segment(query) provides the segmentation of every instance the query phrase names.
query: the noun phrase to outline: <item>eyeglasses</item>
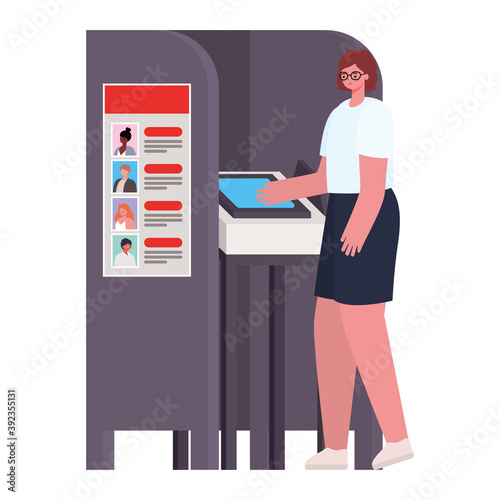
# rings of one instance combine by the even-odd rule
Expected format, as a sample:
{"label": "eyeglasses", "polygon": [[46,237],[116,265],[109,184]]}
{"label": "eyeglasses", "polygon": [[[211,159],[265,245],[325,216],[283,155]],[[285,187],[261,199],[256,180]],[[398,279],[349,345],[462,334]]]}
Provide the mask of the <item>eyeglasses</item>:
{"label": "eyeglasses", "polygon": [[365,74],[358,71],[354,71],[350,74],[349,74],[346,72],[340,72],[339,76],[342,81],[345,81],[350,76],[352,80],[357,81],[355,80],[359,80],[362,75],[364,75]]}

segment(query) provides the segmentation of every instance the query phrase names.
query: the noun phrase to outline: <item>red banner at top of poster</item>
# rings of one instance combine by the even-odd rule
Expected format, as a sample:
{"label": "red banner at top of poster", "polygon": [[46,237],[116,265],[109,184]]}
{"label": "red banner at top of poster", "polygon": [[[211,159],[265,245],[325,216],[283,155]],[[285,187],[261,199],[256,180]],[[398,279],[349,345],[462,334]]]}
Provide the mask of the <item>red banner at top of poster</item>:
{"label": "red banner at top of poster", "polygon": [[189,113],[189,85],[104,85],[104,106],[106,114],[185,114]]}

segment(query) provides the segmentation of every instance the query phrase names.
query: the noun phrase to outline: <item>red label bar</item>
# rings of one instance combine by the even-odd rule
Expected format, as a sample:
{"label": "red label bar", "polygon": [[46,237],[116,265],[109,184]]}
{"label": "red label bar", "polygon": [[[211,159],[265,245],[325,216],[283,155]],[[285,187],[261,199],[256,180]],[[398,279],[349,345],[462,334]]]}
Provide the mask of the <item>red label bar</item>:
{"label": "red label bar", "polygon": [[166,247],[177,248],[182,246],[182,240],[179,238],[147,238],[144,242],[145,246],[149,248],[164,248]]}
{"label": "red label bar", "polygon": [[182,207],[182,203],[179,201],[147,201],[144,205],[145,209],[153,211],[158,210],[162,211],[169,210],[180,210]]}
{"label": "red label bar", "polygon": [[146,127],[144,132],[147,137],[178,137],[182,135],[182,128],[178,127]]}
{"label": "red label bar", "polygon": [[151,174],[177,174],[182,172],[182,166],[179,164],[147,164],[144,168],[145,172]]}
{"label": "red label bar", "polygon": [[132,113],[139,114],[185,114],[189,113],[189,85],[104,85],[104,104],[106,114],[128,114]]}

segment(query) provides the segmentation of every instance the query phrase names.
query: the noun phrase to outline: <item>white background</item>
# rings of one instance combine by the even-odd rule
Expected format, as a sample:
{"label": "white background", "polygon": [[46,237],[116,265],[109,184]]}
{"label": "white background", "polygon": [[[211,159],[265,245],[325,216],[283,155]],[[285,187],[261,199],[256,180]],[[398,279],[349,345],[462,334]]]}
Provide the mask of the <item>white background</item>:
{"label": "white background", "polygon": [[[70,0],[20,44],[12,42],[42,10],[38,0],[5,2],[1,19],[2,29],[0,235],[1,289],[0,304],[6,386],[19,388],[19,455],[18,498],[29,499],[100,498],[106,499],[159,498],[254,499],[281,498],[338,498],[400,500],[419,498],[492,498],[497,492],[500,404],[498,380],[498,214],[499,164],[498,155],[500,86],[498,13],[490,0],[462,1],[392,0],[346,2],[318,1],[221,0],[228,10],[219,13],[211,0],[186,1]],[[248,435],[240,434],[239,471],[171,471],[171,432],[150,433],[136,450],[117,436],[117,450],[124,455],[123,465],[105,476],[85,469],[85,355],[84,322],[79,310],[85,298],[85,156],[73,159],[71,170],[58,178],[53,164],[67,164],[68,155],[85,141],[85,29],[327,29],[349,33],[364,42],[377,58],[384,78],[384,96],[395,118],[395,160],[401,177],[396,188],[402,214],[402,223],[394,302],[388,306],[387,315],[406,419],[416,458],[378,472],[362,471],[350,471],[304,471],[304,461],[315,452],[316,437],[313,432],[288,433],[287,471],[259,472],[249,470]],[[443,129],[445,139],[419,156],[416,141],[430,140],[435,128]],[[51,336],[75,326],[79,329],[55,355]],[[492,89],[479,88],[482,101],[474,97],[483,79],[495,82]],[[21,376],[19,368],[38,366],[30,376]],[[402,347],[398,339],[404,332],[410,340]],[[459,107],[465,106],[467,115],[457,119]],[[401,157],[411,162],[404,170]],[[0,459],[6,464],[6,447]],[[445,465],[448,475],[438,473]]]}

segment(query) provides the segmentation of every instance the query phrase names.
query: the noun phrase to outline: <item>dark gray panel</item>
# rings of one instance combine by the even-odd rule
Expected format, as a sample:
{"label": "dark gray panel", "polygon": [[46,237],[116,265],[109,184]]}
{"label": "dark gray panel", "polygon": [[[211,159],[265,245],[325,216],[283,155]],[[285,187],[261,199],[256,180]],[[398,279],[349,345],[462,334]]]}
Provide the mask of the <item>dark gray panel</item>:
{"label": "dark gray panel", "polygon": [[249,127],[250,67],[249,63],[250,47],[250,31],[229,31],[181,31],[186,35],[197,41],[207,52],[215,64],[219,79],[219,86],[220,106],[219,110],[220,124],[219,154],[220,162],[220,170],[249,170],[250,164],[238,150],[240,146],[249,137]]}
{"label": "dark gray panel", "polygon": [[[192,429],[196,437],[192,442],[192,467],[218,468],[218,294],[212,293],[218,287],[218,199],[216,191],[218,170],[218,107],[217,74],[209,57],[199,45],[185,36],[171,32],[98,32],[87,33],[87,130],[100,129],[102,118],[102,83],[192,83],[192,198],[196,205],[192,212],[192,276],[188,278],[134,278],[105,306],[91,318],[87,325],[87,468],[100,468],[105,460],[104,468],[110,468],[109,447],[102,452],[103,431],[136,428],[151,428],[153,422],[157,429]],[[94,298],[114,284],[117,280],[102,277],[102,147],[97,147],[89,152],[87,163],[87,297]],[[167,419],[155,419],[155,407],[167,406],[172,405]]]}
{"label": "dark gray panel", "polygon": [[[338,61],[343,53],[351,48],[366,49],[363,45],[347,35],[331,31],[251,31],[250,39],[250,135],[259,139],[250,163],[252,170],[281,170],[287,178],[293,176],[298,159],[304,160],[316,171],[320,160],[319,150],[324,124],[332,109],[350,96],[348,92],[337,89]],[[287,266],[285,287],[286,293],[286,403],[286,429],[315,429],[317,424],[316,415],[317,396],[313,333],[313,321],[315,304],[314,289],[316,277],[316,268],[313,259],[306,257],[300,267]],[[271,137],[268,131],[274,116],[284,129]],[[380,75],[378,89],[366,95],[379,98],[383,97]]]}

